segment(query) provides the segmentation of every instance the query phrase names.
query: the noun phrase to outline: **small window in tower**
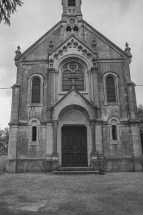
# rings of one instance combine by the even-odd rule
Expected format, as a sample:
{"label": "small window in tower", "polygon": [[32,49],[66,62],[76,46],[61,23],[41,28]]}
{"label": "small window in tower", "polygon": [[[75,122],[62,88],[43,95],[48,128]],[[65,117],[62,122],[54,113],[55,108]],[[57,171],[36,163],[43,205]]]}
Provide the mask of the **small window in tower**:
{"label": "small window in tower", "polygon": [[74,26],[74,32],[77,32],[78,34],[78,29],[79,31],[78,26]]}
{"label": "small window in tower", "polygon": [[76,2],[75,1],[77,0],[68,0],[68,6],[76,6]]}
{"label": "small window in tower", "polygon": [[112,140],[117,140],[117,126],[116,125],[112,125]]}
{"label": "small window in tower", "polygon": [[67,26],[66,30],[67,32],[71,32],[72,31],[71,26]]}
{"label": "small window in tower", "polygon": [[36,141],[37,139],[37,128],[38,127],[34,126],[32,128],[32,141]]}

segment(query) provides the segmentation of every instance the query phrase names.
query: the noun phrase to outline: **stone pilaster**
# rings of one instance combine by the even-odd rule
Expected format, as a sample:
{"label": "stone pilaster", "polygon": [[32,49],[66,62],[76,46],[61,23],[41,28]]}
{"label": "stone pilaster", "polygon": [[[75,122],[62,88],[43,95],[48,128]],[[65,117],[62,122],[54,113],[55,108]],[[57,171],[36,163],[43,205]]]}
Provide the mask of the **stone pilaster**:
{"label": "stone pilaster", "polygon": [[53,121],[53,149],[52,158],[52,162],[51,171],[57,169],[59,166],[59,156],[57,150],[57,135],[58,121]]}
{"label": "stone pilaster", "polygon": [[58,77],[59,71],[57,71],[59,70],[55,71],[55,103],[59,102],[58,101]]}
{"label": "stone pilaster", "polygon": [[92,77],[93,83],[92,82],[93,86],[93,102],[94,104],[97,108],[97,118],[100,118],[100,103],[99,99],[100,101],[99,96],[99,78],[98,67],[92,67],[91,69],[92,73]]}
{"label": "stone pilaster", "polygon": [[136,105],[135,90],[135,84],[132,82],[128,82],[128,100],[129,110],[130,120],[136,120]]}
{"label": "stone pilaster", "polygon": [[56,121],[53,121],[53,150],[52,157],[58,157],[57,148],[57,131],[58,125],[58,121],[54,120]]}
{"label": "stone pilaster", "polygon": [[95,135],[96,137],[95,128],[95,120],[94,120],[92,121],[91,122],[91,132],[92,146],[92,151],[91,156],[94,156],[96,153],[96,146],[95,139],[96,141]]}
{"label": "stone pilaster", "polygon": [[18,125],[11,125],[9,131],[9,139],[8,154],[8,160],[7,164],[6,169],[8,173],[16,173],[16,167],[17,151],[18,135]]}
{"label": "stone pilaster", "polygon": [[11,123],[18,123],[19,119],[19,103],[20,89],[20,84],[16,84],[11,88],[13,89],[12,102],[11,118]]}
{"label": "stone pilaster", "polygon": [[91,85],[92,87],[91,82],[91,71],[89,69],[88,73],[88,77],[89,91],[89,100],[92,101],[92,97],[91,88],[92,90]]}

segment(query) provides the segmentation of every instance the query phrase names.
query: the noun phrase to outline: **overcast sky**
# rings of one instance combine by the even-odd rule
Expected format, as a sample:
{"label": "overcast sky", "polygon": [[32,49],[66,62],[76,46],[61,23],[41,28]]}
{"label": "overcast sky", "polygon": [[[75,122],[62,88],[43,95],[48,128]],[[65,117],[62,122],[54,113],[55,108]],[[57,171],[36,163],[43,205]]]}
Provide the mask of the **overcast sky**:
{"label": "overcast sky", "polygon": [[[132,81],[138,84],[143,84],[143,56],[142,52],[143,46],[143,0],[82,0],[82,7],[83,19],[110,40],[122,49],[125,50],[125,42],[128,42],[133,56],[131,66],[131,73]],[[16,50],[18,45],[20,45],[22,53],[33,44],[61,19],[62,9],[61,0],[23,0],[24,4],[23,6],[17,8],[17,12],[11,16],[11,27],[0,23],[0,88],[5,87],[10,87],[16,83],[16,68],[14,60]],[[10,120],[11,104],[12,90],[0,90],[0,122],[1,128],[7,127]],[[143,87],[136,87],[137,103],[139,104],[143,104]]]}

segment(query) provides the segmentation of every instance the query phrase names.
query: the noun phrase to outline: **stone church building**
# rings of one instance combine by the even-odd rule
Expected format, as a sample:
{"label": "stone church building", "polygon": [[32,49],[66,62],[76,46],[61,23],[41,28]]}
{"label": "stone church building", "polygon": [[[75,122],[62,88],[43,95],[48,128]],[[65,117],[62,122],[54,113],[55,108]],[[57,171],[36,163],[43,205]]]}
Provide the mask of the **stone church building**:
{"label": "stone church building", "polygon": [[140,135],[136,113],[136,107],[135,84],[131,81],[130,72],[131,55],[129,46],[126,42],[125,52],[114,44],[82,19],[81,6],[81,0],[62,0],[63,11],[61,21],[59,22],[33,45],[22,54],[19,46],[16,52],[15,62],[17,69],[17,75],[16,82],[13,87],[12,104],[10,126],[10,138],[9,143],[7,171],[11,173],[19,172],[41,172],[57,170],[60,167],[92,167],[98,171],[104,170],[107,171],[142,171],[142,155]]}

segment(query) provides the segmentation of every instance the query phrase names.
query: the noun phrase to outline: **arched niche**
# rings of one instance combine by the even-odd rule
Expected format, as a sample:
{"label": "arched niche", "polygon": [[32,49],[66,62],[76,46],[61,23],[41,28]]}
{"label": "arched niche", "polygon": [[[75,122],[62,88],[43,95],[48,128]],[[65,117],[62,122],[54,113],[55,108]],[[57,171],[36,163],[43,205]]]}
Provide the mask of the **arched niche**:
{"label": "arched niche", "polygon": [[68,106],[62,109],[59,115],[59,122],[63,123],[62,124],[66,123],[67,124],[86,124],[90,119],[88,112],[82,107],[77,105],[72,105]]}
{"label": "arched niche", "polygon": [[61,120],[61,124],[64,125],[76,125],[74,124],[78,125],[80,124],[81,125],[85,125],[86,123],[86,118],[82,112],[78,110],[71,110],[67,111],[62,117]]}

